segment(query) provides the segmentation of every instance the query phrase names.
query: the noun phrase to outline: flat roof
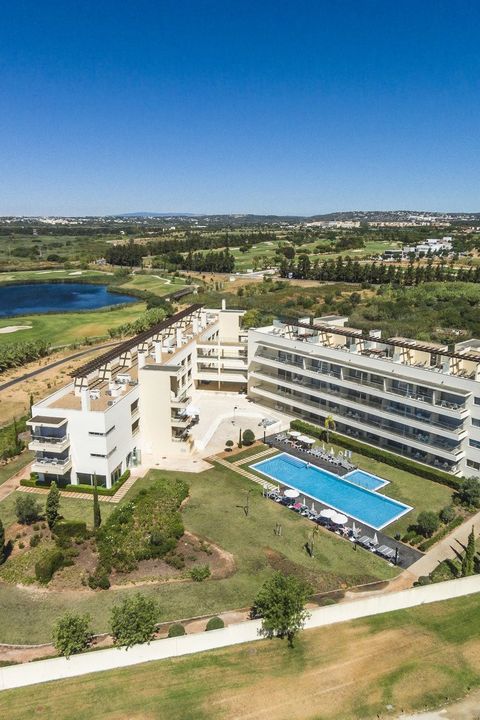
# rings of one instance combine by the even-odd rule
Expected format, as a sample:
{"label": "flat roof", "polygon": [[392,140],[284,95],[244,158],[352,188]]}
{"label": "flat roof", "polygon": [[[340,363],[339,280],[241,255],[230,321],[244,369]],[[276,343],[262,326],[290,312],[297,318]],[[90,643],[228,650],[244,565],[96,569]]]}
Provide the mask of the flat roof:
{"label": "flat roof", "polygon": [[28,420],[26,424],[38,425],[42,425],[59,426],[67,422],[66,418],[59,417],[39,416],[35,416]]}

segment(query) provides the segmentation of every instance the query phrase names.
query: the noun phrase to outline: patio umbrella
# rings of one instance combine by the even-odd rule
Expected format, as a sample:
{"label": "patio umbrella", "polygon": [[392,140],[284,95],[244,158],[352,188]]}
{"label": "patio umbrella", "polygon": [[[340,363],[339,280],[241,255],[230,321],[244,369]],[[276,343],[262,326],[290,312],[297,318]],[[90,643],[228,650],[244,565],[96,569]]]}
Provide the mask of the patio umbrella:
{"label": "patio umbrella", "polygon": [[331,518],[332,522],[333,522],[338,525],[345,525],[348,520],[347,516],[341,513],[335,513]]}
{"label": "patio umbrella", "polygon": [[320,514],[321,517],[330,518],[333,516],[337,514],[335,510],[328,508],[321,511]]}
{"label": "patio umbrella", "polygon": [[297,490],[288,488],[283,493],[285,497],[292,499],[299,497],[299,493]]}
{"label": "patio umbrella", "polygon": [[330,452],[330,453],[334,458],[335,456],[335,451],[333,447],[331,447]]}
{"label": "patio umbrella", "polygon": [[290,437],[297,438],[301,435],[301,432],[293,430],[294,431],[289,431],[288,434]]}
{"label": "patio umbrella", "polygon": [[311,509],[311,510],[314,514],[316,511],[314,502],[312,502]]}
{"label": "patio umbrella", "polygon": [[377,545],[378,545],[378,540],[377,533],[375,533],[372,540],[372,544]]}
{"label": "patio umbrella", "polygon": [[298,438],[299,442],[300,442],[306,445],[312,445],[316,442],[315,441],[314,439],[304,435],[299,435]]}
{"label": "patio umbrella", "polygon": [[302,501],[304,506],[306,506],[306,501],[305,496],[303,496]]}

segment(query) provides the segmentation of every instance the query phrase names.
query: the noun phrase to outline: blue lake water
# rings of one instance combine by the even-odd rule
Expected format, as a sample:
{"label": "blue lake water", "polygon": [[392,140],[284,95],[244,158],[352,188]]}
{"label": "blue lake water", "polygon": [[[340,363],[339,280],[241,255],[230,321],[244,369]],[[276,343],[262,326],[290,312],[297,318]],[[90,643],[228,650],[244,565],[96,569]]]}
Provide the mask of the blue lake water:
{"label": "blue lake water", "polygon": [[[410,507],[364,487],[369,474],[363,471],[357,476],[360,484],[355,484],[355,471],[350,475],[343,478],[284,453],[257,463],[251,467],[284,485],[295,489],[303,494],[374,528],[379,530],[409,511]],[[372,475],[371,487],[378,486],[381,479]]]}
{"label": "blue lake water", "polygon": [[24,283],[24,284],[0,286],[0,317],[23,315],[35,313],[62,312],[85,310],[92,310],[104,307],[135,302],[136,298],[126,295],[108,292],[107,286],[82,283]]}

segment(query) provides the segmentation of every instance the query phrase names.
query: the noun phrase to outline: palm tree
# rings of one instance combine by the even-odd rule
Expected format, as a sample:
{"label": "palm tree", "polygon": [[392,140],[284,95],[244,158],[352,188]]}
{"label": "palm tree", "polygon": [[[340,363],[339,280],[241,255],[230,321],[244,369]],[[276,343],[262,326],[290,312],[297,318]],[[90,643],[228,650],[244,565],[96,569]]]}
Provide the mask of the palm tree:
{"label": "palm tree", "polygon": [[330,415],[325,418],[324,424],[326,435],[326,440],[328,444],[330,440],[330,430],[335,431],[335,426],[336,428],[335,422],[332,416]]}

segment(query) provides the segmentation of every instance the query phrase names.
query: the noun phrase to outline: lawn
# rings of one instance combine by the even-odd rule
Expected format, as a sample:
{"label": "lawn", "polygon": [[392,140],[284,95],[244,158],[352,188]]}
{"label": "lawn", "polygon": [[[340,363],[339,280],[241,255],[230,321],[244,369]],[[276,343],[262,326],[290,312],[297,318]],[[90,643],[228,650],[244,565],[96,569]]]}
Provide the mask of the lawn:
{"label": "lawn", "polygon": [[[86,494],[86,499],[79,500],[62,496],[61,501],[60,511],[63,516],[69,520],[84,520],[90,528],[93,524],[92,496]],[[5,499],[0,502],[0,517],[5,528],[16,521],[15,508],[15,501],[18,496],[23,495],[23,491],[16,491],[9,494]],[[107,518],[113,510],[115,506],[111,503],[105,502],[101,502],[100,506],[103,520]],[[46,501],[46,494],[35,494],[34,496],[43,509]]]}
{"label": "lawn", "polygon": [[186,284],[180,278],[164,277],[153,275],[136,275],[132,277],[127,281],[118,286],[118,290],[128,289],[148,292],[158,296],[162,296],[183,288]]}
{"label": "lawn", "polygon": [[63,346],[82,341],[86,338],[108,338],[108,329],[126,323],[135,321],[145,309],[145,304],[139,302],[124,307],[112,309],[102,309],[77,313],[73,312],[38,315],[24,315],[13,318],[4,318],[0,320],[0,328],[15,325],[25,325],[32,328],[21,332],[0,334],[0,346],[20,342],[42,340],[48,339],[52,346]]}
{"label": "lawn", "polygon": [[[175,477],[183,477],[190,484],[190,498],[184,511],[185,528],[235,555],[236,572],[227,578],[199,583],[168,583],[145,586],[142,591],[158,599],[160,610],[159,620],[172,620],[249,606],[262,583],[276,569],[306,577],[311,581],[316,591],[325,591],[393,577],[398,572],[369,552],[353,553],[351,544],[323,531],[317,538],[315,558],[310,558],[303,549],[312,527],[310,522],[263,498],[259,487],[236,473],[220,465],[211,470],[196,474],[174,473]],[[132,590],[121,589],[104,592],[61,593],[54,591],[40,596],[12,585],[0,584],[0,641],[13,643],[49,641],[53,622],[66,608],[91,613],[95,631],[106,630],[111,604]],[[61,502],[63,512],[66,518],[91,516],[88,501],[69,499]],[[169,474],[153,469],[132,487],[126,497],[126,501],[133,498],[142,487],[148,487],[156,478]],[[14,494],[0,504],[0,516],[4,516],[6,524],[13,514]],[[252,489],[250,496],[250,511],[247,518],[243,511],[247,489]],[[283,530],[281,538],[273,534],[276,523],[281,523]],[[102,513],[108,512],[109,503],[102,503]]]}
{"label": "lawn", "polygon": [[280,640],[265,640],[230,648],[101,673],[0,693],[0,714],[10,720],[22,720],[27,717],[63,720],[94,720],[174,718],[178,720],[262,720],[273,717],[279,720],[360,720],[377,717],[397,717],[399,713],[436,707],[463,696],[480,685],[480,604],[478,595],[303,632],[293,650]]}
{"label": "lawn", "polygon": [[[20,455],[11,460],[8,464],[2,465],[0,467],[0,485],[14,475],[32,460],[34,455],[31,451],[25,451]],[[0,513],[1,511],[1,504],[0,506]]]}

